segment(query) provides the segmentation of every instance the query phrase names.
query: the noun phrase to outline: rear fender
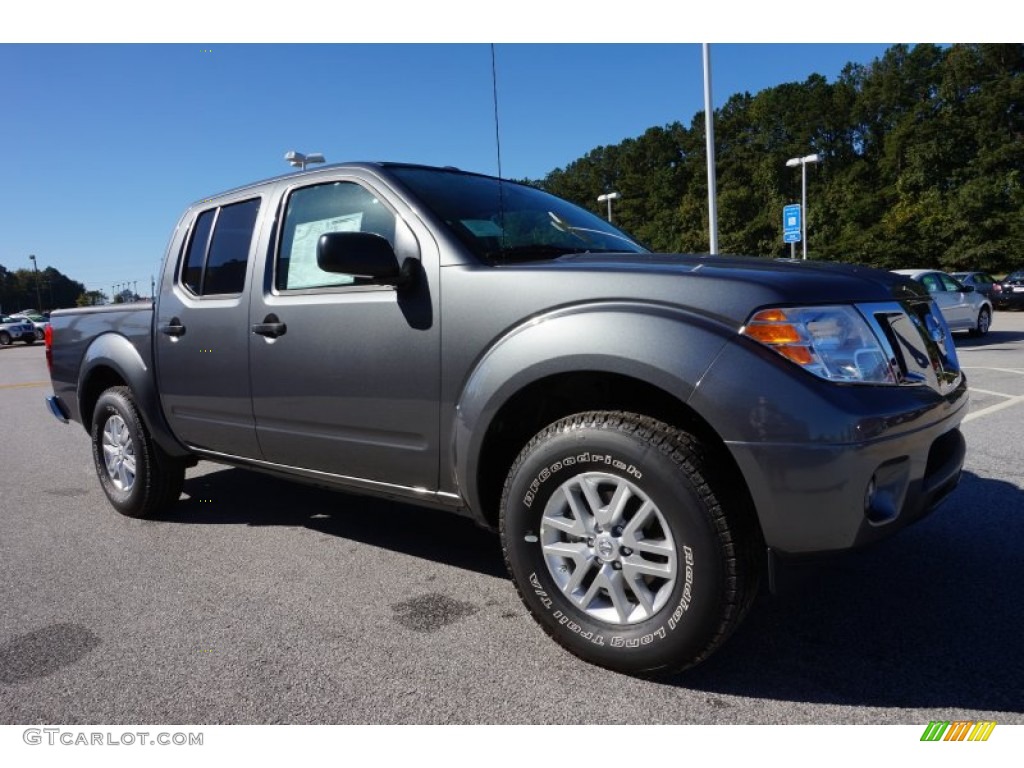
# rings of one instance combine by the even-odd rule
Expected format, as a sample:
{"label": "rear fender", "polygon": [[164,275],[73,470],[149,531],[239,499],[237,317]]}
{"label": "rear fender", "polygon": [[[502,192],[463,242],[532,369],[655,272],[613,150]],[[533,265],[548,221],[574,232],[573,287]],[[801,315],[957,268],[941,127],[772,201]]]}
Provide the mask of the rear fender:
{"label": "rear fender", "polygon": [[109,377],[111,372],[122,380],[130,390],[143,420],[156,443],[168,454],[175,457],[185,457],[191,454],[173,435],[162,414],[156,389],[155,376],[151,366],[147,364],[134,345],[122,335],[113,332],[100,335],[92,341],[86,351],[81,364],[77,398],[83,426],[91,432],[92,410],[96,397],[95,386],[98,380]]}

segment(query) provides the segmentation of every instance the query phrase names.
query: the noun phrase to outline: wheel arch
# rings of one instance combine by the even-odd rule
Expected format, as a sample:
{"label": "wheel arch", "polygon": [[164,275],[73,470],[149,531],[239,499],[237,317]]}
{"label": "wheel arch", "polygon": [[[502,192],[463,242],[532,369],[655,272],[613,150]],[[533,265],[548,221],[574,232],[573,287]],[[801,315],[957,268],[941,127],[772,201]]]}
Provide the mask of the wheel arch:
{"label": "wheel arch", "polygon": [[[739,468],[714,427],[687,402],[701,377],[727,342],[727,332],[718,323],[664,308],[625,307],[626,311],[604,308],[536,321],[501,340],[481,360],[469,378],[457,407],[453,444],[455,482],[479,521],[495,527],[503,481],[516,456],[534,434],[566,415],[591,410],[621,410],[647,416],[695,433],[714,454],[715,465],[741,479]],[[740,492],[750,498],[742,481]]]}
{"label": "wheel arch", "polygon": [[90,432],[95,405],[101,394],[111,387],[124,385],[129,388],[143,422],[156,443],[170,456],[185,457],[191,454],[173,436],[163,417],[156,389],[153,371],[130,341],[123,336],[113,333],[107,333],[98,337],[91,343],[84,356],[80,370],[77,397],[82,426]]}

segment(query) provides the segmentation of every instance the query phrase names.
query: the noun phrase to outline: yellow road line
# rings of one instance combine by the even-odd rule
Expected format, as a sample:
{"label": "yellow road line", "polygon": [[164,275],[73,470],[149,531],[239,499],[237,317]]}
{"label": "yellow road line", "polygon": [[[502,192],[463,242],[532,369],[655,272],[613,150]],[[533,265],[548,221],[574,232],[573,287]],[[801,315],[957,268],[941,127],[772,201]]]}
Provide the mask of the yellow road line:
{"label": "yellow road line", "polygon": [[28,382],[12,384],[0,384],[0,389],[11,389],[35,387],[41,387],[39,386],[48,387],[51,383],[48,381],[40,381],[36,382]]}

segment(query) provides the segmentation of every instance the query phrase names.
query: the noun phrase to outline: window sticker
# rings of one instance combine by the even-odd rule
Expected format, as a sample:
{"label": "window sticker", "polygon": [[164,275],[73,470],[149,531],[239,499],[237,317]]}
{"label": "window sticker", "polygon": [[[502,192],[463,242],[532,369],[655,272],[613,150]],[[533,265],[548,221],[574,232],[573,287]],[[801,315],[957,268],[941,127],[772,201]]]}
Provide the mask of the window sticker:
{"label": "window sticker", "polygon": [[501,227],[495,222],[489,219],[478,220],[474,219],[462,219],[461,222],[475,237],[500,237],[502,233]]}
{"label": "window sticker", "polygon": [[333,285],[344,285],[354,283],[354,277],[327,272],[318,267],[316,255],[317,243],[321,235],[328,232],[361,232],[363,212],[355,213],[296,225],[290,256],[290,263],[288,268],[287,289],[294,289]]}

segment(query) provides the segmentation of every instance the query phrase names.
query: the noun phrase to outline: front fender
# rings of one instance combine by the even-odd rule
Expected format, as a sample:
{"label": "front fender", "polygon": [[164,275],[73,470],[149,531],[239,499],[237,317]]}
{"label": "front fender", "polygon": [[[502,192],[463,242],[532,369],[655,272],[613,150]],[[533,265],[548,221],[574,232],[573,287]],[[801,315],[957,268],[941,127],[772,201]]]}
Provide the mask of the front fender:
{"label": "front fender", "polygon": [[617,374],[650,383],[686,403],[700,379],[735,330],[712,319],[669,306],[625,302],[570,306],[533,318],[503,335],[478,359],[463,388],[455,409],[452,450],[456,484],[472,510],[482,510],[478,474],[479,459],[487,431],[500,408],[521,389],[553,375],[586,371]]}
{"label": "front fender", "polygon": [[190,452],[176,440],[163,417],[157,393],[154,373],[137,349],[125,336],[109,331],[97,337],[88,346],[82,360],[77,391],[77,402],[83,425],[88,432],[91,427],[91,407],[88,401],[96,399],[93,384],[100,376],[106,377],[107,370],[115,373],[130,389],[143,421],[156,443],[169,455],[180,457],[188,456]]}

